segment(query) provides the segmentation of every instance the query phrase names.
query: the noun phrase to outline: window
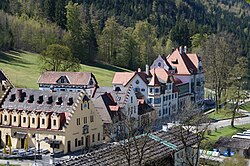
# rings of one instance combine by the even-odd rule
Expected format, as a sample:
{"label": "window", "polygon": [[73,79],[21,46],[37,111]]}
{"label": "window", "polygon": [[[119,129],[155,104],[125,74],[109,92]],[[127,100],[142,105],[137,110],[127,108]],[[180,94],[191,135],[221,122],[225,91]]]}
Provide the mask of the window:
{"label": "window", "polygon": [[84,124],[88,123],[87,122],[87,117],[84,117]]}
{"label": "window", "polygon": [[155,88],[155,93],[159,93],[159,88]]}
{"label": "window", "polygon": [[16,122],[16,116],[14,116],[13,119],[14,122]]}
{"label": "window", "polygon": [[159,61],[158,66],[161,67],[161,62],[160,63]]}
{"label": "window", "polygon": [[83,145],[84,139],[85,138],[81,137],[81,145]]}
{"label": "window", "polygon": [[160,104],[161,102],[161,98],[155,98],[154,100],[154,104]]}
{"label": "window", "polygon": [[133,97],[131,97],[131,103],[133,103]]}
{"label": "window", "polygon": [[81,146],[81,140],[78,140],[78,146]]}
{"label": "window", "polygon": [[23,123],[26,123],[26,117],[23,117]]}
{"label": "window", "polygon": [[153,99],[152,98],[148,98],[148,103],[152,103],[153,101]]}
{"label": "window", "polygon": [[139,84],[140,83],[139,80],[136,80],[136,84]]}
{"label": "window", "polygon": [[56,126],[56,120],[54,118],[53,122],[53,126]]}
{"label": "window", "polygon": [[171,95],[169,95],[169,100],[171,100]]}
{"label": "window", "polygon": [[136,106],[134,106],[134,113],[136,113]]}
{"label": "window", "polygon": [[98,141],[100,141],[100,133],[98,133]]}
{"label": "window", "polygon": [[45,119],[43,117],[42,122],[43,126],[45,123]]}
{"label": "window", "polygon": [[35,118],[32,118],[32,124],[36,123],[35,122]]}
{"label": "window", "polygon": [[77,137],[75,140],[75,147],[77,147]]}
{"label": "window", "polygon": [[90,116],[90,122],[94,122],[94,116]]}
{"label": "window", "polygon": [[177,98],[177,93],[175,93],[175,98]]}
{"label": "window", "polygon": [[95,134],[92,134],[92,142],[95,142]]}
{"label": "window", "polygon": [[133,107],[131,107],[131,114],[133,114]]}
{"label": "window", "polygon": [[128,113],[130,113],[130,107],[128,107]]}
{"label": "window", "polygon": [[4,121],[7,121],[7,115],[4,116]]}
{"label": "window", "polygon": [[146,90],[143,88],[140,90],[143,92]]}
{"label": "window", "polygon": [[77,125],[80,125],[80,118],[75,119],[77,120]]}
{"label": "window", "polygon": [[150,88],[150,93],[154,92],[153,91],[153,88]]}
{"label": "window", "polygon": [[161,116],[161,110],[159,110],[159,116]]}
{"label": "window", "polygon": [[135,90],[135,92],[140,92],[140,88],[138,87],[136,87]]}
{"label": "window", "polygon": [[166,96],[166,102],[168,100],[168,96]]}

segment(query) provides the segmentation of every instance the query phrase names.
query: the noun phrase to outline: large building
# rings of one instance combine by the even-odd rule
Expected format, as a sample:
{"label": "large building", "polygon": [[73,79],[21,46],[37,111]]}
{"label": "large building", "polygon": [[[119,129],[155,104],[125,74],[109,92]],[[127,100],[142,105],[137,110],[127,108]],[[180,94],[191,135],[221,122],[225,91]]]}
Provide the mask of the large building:
{"label": "large building", "polygon": [[80,92],[46,91],[27,89],[19,89],[13,88],[6,96],[0,110],[0,127],[1,147],[8,145],[9,136],[11,139],[12,148],[24,148],[26,138],[28,141],[28,147],[35,147],[40,141],[40,147],[50,150],[52,153],[51,144],[54,143],[56,148],[56,152],[66,153],[83,149],[84,148],[102,143],[103,135],[103,123],[101,118],[88,96],[84,91]]}
{"label": "large building", "polygon": [[154,107],[157,112],[156,117],[157,119],[169,116],[176,113],[178,106],[178,91],[175,87],[175,83],[177,80],[165,69],[162,68],[152,69],[150,71],[148,65],[145,72],[142,72],[139,68],[137,72],[116,72],[112,82],[114,88],[123,87],[128,87],[132,85],[139,101],[143,101],[150,105]]}
{"label": "large building", "polygon": [[94,90],[98,85],[97,81],[95,77],[92,73],[86,72],[58,72],[48,71],[43,73],[40,77],[37,82],[40,90],[51,90],[60,91],[79,92],[83,90],[85,90],[91,97]]}
{"label": "large building", "polygon": [[151,66],[151,69],[163,68],[167,70],[176,78],[177,78],[182,82],[178,85],[177,86],[180,91],[179,94],[179,102],[181,106],[183,102],[184,99],[190,98],[194,103],[201,104],[202,104],[204,100],[204,74],[201,59],[197,54],[189,54],[187,53],[187,49],[185,46],[184,49],[181,46],[179,49],[175,49],[171,54],[165,57],[166,56],[160,56],[160,54],[156,60],[155,60]]}

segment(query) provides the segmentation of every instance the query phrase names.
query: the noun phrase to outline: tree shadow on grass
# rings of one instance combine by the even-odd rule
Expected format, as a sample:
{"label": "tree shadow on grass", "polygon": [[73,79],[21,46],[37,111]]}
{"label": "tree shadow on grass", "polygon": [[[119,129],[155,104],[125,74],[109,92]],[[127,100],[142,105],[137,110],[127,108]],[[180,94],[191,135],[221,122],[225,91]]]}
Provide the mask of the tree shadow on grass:
{"label": "tree shadow on grass", "polygon": [[95,67],[104,68],[102,69],[110,70],[116,72],[123,72],[128,71],[128,70],[117,67],[112,65],[106,64],[102,62],[91,62],[93,63],[88,63],[87,65]]}
{"label": "tree shadow on grass", "polygon": [[24,61],[21,57],[22,55],[20,54],[24,52],[20,51],[9,51],[7,52],[0,52],[0,62],[8,64],[13,64],[13,65],[27,68],[28,67],[24,65],[30,64],[31,64],[31,63]]}

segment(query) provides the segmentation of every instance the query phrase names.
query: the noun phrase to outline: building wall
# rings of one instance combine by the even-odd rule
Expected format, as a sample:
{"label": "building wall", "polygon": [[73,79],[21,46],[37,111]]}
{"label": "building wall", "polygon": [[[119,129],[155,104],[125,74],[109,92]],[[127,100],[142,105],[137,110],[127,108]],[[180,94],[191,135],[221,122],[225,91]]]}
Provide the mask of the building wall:
{"label": "building wall", "polygon": [[[28,140],[29,147],[33,147],[36,145],[37,149],[39,141],[41,149],[48,149],[52,153],[52,149],[49,144],[44,141],[40,141],[46,138],[59,140],[62,142],[56,152],[61,152],[68,153],[68,141],[70,141],[70,151],[74,151],[83,149],[86,145],[86,141],[89,141],[88,146],[98,145],[103,142],[103,123],[98,113],[95,109],[91,101],[83,101],[84,93],[81,93],[81,95],[78,99],[77,103],[74,103],[74,108],[71,113],[66,112],[68,118],[65,126],[61,130],[60,118],[59,114],[55,113],[46,113],[42,112],[38,114],[34,112],[28,112],[24,111],[20,112],[3,110],[0,114],[2,121],[0,125],[0,129],[1,145],[2,147],[7,144],[6,139],[6,135],[11,135],[12,149],[19,148],[24,148],[24,139],[18,138],[15,133],[20,132],[26,134],[26,137]],[[89,126],[89,131],[87,134],[83,134],[83,128],[84,124]],[[14,116],[17,116],[16,122],[14,122]],[[33,124],[32,122],[32,118],[36,118]],[[24,123],[23,118],[27,118]],[[44,119],[44,124],[42,124],[42,119]],[[21,118],[18,120],[18,115]],[[90,139],[86,140],[86,137]],[[6,118],[3,117],[6,115]],[[87,121],[84,119],[87,118]],[[47,127],[51,126],[51,128]]]}
{"label": "building wall", "polygon": [[169,70],[169,68],[166,63],[161,57],[160,55],[156,58],[158,59],[155,59],[153,63],[150,67],[150,69],[155,68],[160,68],[158,67],[163,68],[165,68],[163,69]]}
{"label": "building wall", "polygon": [[139,92],[141,92],[145,97],[145,101],[147,101],[148,92],[147,85],[141,78],[141,77],[137,75],[125,86],[128,87],[132,85],[135,91],[139,90]]}
{"label": "building wall", "polygon": [[[65,143],[64,152],[67,153],[69,149],[68,150],[69,146],[71,151],[82,150],[86,147],[86,141],[89,147],[90,146],[97,145],[101,143],[102,143],[103,135],[103,123],[98,113],[94,107],[93,103],[90,101],[82,101],[83,97],[82,95],[82,97],[76,105],[76,108],[74,112],[73,112],[68,124],[65,128]],[[83,134],[83,126],[88,124],[89,128],[89,133],[87,134]],[[95,121],[91,122],[90,121],[90,117],[93,116]],[[87,124],[86,122],[84,119],[87,119]],[[80,118],[80,123],[79,121]],[[98,139],[99,136],[99,141]]]}
{"label": "building wall", "polygon": [[131,90],[128,94],[126,103],[123,110],[121,111],[125,111],[125,115],[127,115],[127,116],[136,118],[138,121],[138,107],[137,98],[135,94],[134,89],[131,89]]}

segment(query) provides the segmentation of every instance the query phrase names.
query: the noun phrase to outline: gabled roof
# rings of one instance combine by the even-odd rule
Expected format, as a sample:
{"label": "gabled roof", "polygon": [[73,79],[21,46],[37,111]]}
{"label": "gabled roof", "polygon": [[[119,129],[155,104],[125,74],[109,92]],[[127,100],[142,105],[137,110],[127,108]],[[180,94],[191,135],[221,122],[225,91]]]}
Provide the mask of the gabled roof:
{"label": "gabled roof", "polygon": [[46,71],[48,72],[44,72],[40,77],[37,82],[39,84],[58,84],[58,80],[61,78],[65,78],[66,77],[69,82],[69,84],[74,85],[88,85],[92,77],[97,84],[97,82],[93,74],[89,72],[62,72]]}
{"label": "gabled roof", "polygon": [[190,59],[187,54],[183,53],[185,52],[180,53],[178,48],[174,52],[167,57],[167,60],[171,66],[176,67],[177,73],[177,74],[184,75],[189,75],[195,73],[197,73],[197,69],[196,67]]}
{"label": "gabled roof", "polygon": [[164,61],[167,65],[169,68],[169,70],[172,70],[172,66],[170,64],[167,60],[166,56],[164,55],[159,55]]}
{"label": "gabled roof", "polygon": [[156,75],[154,69],[153,70],[151,74],[152,74],[152,77],[148,85],[153,86],[160,86],[161,84]]}
{"label": "gabled roof", "polygon": [[192,62],[195,66],[198,70],[199,59],[199,56],[196,54],[187,54],[187,55]]}
{"label": "gabled roof", "polygon": [[12,83],[5,73],[4,74],[3,70],[0,69],[0,83],[2,83],[2,81],[7,81],[8,84],[12,87],[14,87],[13,83]]}
{"label": "gabled roof", "polygon": [[249,149],[250,147],[250,140],[246,139],[233,138],[221,137],[220,137],[218,141],[215,144],[216,147],[224,147],[228,148],[243,149]]}
{"label": "gabled roof", "polygon": [[[73,108],[73,105],[77,100],[81,92],[67,92],[59,91],[55,92],[38,90],[30,89],[22,89],[12,88],[4,101],[2,106],[0,107],[2,108],[10,110],[23,110],[39,112],[57,112],[55,113],[71,112]],[[21,96],[22,100],[19,100]],[[39,104],[38,101],[42,101]]]}
{"label": "gabled roof", "polygon": [[124,86],[134,77],[135,73],[136,72],[116,72],[113,79],[112,84],[120,84]]}
{"label": "gabled roof", "polygon": [[148,84],[147,75],[145,72],[116,72],[113,79],[112,84],[117,84],[125,86],[137,75],[147,84]]}
{"label": "gabled roof", "polygon": [[104,123],[112,123],[111,117],[107,109],[107,106],[106,106],[102,97],[103,96],[100,96],[96,98],[92,98],[92,99],[94,106],[101,118]]}
{"label": "gabled roof", "polygon": [[163,83],[167,83],[168,81],[168,79],[171,74],[169,74],[169,73],[166,69],[162,68],[154,68],[156,69],[151,69],[150,72],[153,76],[153,73],[155,73],[159,81]]}

